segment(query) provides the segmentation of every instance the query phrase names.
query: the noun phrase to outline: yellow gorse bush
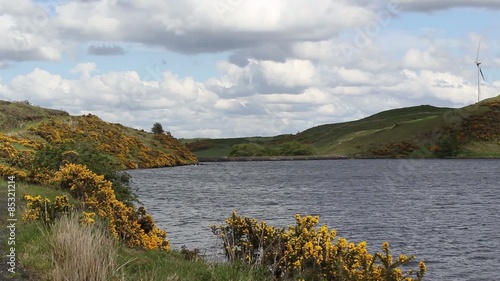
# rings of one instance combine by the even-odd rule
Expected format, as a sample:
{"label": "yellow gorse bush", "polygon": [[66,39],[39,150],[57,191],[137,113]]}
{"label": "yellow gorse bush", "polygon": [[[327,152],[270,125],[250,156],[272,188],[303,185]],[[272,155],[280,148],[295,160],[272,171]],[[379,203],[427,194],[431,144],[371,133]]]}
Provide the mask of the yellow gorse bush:
{"label": "yellow gorse bush", "polygon": [[65,214],[69,214],[75,207],[69,202],[69,198],[65,195],[60,196],[56,196],[54,202],[52,202],[47,198],[43,198],[40,196],[35,196],[27,195],[23,198],[27,201],[27,208],[26,212],[23,217],[23,220],[40,220],[45,223],[49,223],[60,217]]}
{"label": "yellow gorse bush", "polygon": [[9,166],[2,164],[0,164],[0,177],[3,179],[5,179],[10,176],[15,176],[15,178],[19,180],[23,180],[27,178],[29,176],[28,175],[25,171]]}
{"label": "yellow gorse bush", "polygon": [[83,212],[82,216],[79,221],[82,224],[87,225],[91,225],[95,223],[95,213],[93,212]]}
{"label": "yellow gorse bush", "polygon": [[141,247],[147,249],[170,249],[170,244],[166,237],[166,232],[157,228],[151,216],[147,214],[142,207],[137,212],[134,207],[128,206],[122,202],[116,199],[111,182],[105,180],[103,176],[97,175],[84,166],[79,164],[73,164],[69,163],[62,167],[55,173],[54,182],[59,183],[60,187],[68,190],[75,196],[82,199],[87,209],[92,212],[96,212],[102,218],[108,219],[110,232],[117,238],[124,240],[130,247]]}
{"label": "yellow gorse bush", "polygon": [[224,242],[224,250],[227,256],[231,261],[242,260],[248,263],[254,263],[258,261],[268,264],[273,264],[276,257],[276,253],[280,248],[282,230],[268,225],[263,221],[259,222],[257,219],[239,216],[235,211],[231,216],[226,219],[226,225],[222,226],[212,226],[213,233],[220,236]]}
{"label": "yellow gorse bush", "polygon": [[335,229],[330,229],[325,225],[318,227],[319,221],[319,216],[295,216],[295,224],[285,228],[278,228],[268,225],[263,221],[241,216],[234,211],[223,226],[212,226],[212,231],[223,240],[226,256],[232,261],[241,261],[253,264],[257,263],[270,266],[274,272],[280,272],[284,276],[307,280],[336,280],[405,281],[422,280],[426,268],[424,263],[420,262],[418,270],[410,270],[404,271],[400,268],[415,258],[412,256],[400,255],[397,259],[392,256],[388,242],[384,242],[380,253],[370,254],[367,249],[367,243],[363,241],[357,244],[351,243],[346,238],[337,237]]}
{"label": "yellow gorse bush", "polygon": [[[128,246],[149,249],[161,249],[166,250],[170,249],[170,244],[166,237],[166,232],[158,228],[155,224],[152,216],[146,213],[145,209],[141,207],[136,211],[134,207],[128,206],[116,198],[111,182],[104,179],[104,177],[97,175],[91,171],[84,165],[68,163],[55,172],[52,182],[59,185],[62,189],[67,190],[75,197],[83,201],[85,211],[80,221],[87,224],[91,224],[95,222],[94,218],[96,215],[108,221],[109,229],[110,233],[116,238],[125,241]],[[53,204],[47,199],[42,199],[40,196],[34,197],[28,195],[25,199],[28,201],[26,214],[24,218],[27,220],[41,220],[52,221],[53,217],[47,215],[46,206],[52,206],[48,208],[56,213],[65,205],[65,202],[69,202],[67,197],[61,198],[57,197]]]}

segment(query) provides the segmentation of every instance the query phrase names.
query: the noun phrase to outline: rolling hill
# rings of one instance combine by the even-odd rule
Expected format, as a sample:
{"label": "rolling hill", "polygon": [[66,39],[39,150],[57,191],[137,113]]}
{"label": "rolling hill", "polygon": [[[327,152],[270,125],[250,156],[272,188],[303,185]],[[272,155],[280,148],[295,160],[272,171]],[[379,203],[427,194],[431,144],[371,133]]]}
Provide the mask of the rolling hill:
{"label": "rolling hill", "polygon": [[182,140],[196,155],[202,159],[206,157],[225,157],[234,155],[242,147],[259,151],[258,155],[245,155],[251,156],[280,155],[279,147],[287,143],[298,143],[312,148],[314,155],[325,156],[341,155],[351,157],[369,158],[432,157],[457,157],[470,158],[483,157],[500,158],[500,96],[485,100],[479,103],[456,109],[450,108],[442,108],[425,105],[389,110],[355,121],[317,126],[292,135],[283,135],[272,137],[266,137]]}
{"label": "rolling hill", "polygon": [[0,165],[5,172],[9,167],[25,171],[37,161],[37,153],[43,150],[45,154],[62,152],[62,158],[74,158],[80,155],[93,153],[97,154],[121,169],[148,168],[193,164],[198,162],[197,158],[180,142],[175,138],[166,134],[154,134],[117,124],[106,122],[94,115],[72,116],[62,110],[47,109],[32,105],[28,102],[16,102],[0,101]]}

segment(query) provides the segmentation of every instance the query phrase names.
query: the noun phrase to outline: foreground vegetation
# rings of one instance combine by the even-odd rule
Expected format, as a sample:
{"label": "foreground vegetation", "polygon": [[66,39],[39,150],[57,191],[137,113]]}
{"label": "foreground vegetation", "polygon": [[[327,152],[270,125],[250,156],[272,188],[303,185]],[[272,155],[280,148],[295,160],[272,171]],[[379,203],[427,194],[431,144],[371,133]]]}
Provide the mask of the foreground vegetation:
{"label": "foreground vegetation", "polygon": [[[58,217],[51,216],[51,220],[29,218],[33,206],[26,206],[18,211],[19,222],[17,240],[19,260],[23,268],[29,272],[30,280],[209,280],[246,280],[250,281],[279,280],[421,280],[426,266],[422,264],[414,271],[404,271],[400,268],[411,261],[413,257],[400,256],[393,258],[389,251],[388,244],[384,244],[382,253],[368,254],[365,241],[355,245],[342,238],[336,237],[335,231],[324,226],[317,228],[319,217],[296,217],[296,224],[286,229],[280,229],[254,219],[242,217],[234,213],[226,220],[226,224],[213,227],[213,231],[221,238],[229,263],[214,263],[203,260],[196,251],[184,249],[167,251],[160,247],[152,250],[139,246],[131,246],[126,240],[118,239],[109,229],[110,220],[97,217],[95,221],[88,221],[79,200],[72,196],[71,191],[47,186],[18,183],[19,202],[30,203],[28,194],[36,194],[50,202],[56,202],[58,197],[68,197],[67,204],[76,206],[71,212],[61,212]],[[0,185],[5,185],[6,181],[1,181]]]}
{"label": "foreground vegetation", "polygon": [[360,120],[342,123],[321,125],[294,134],[271,137],[234,138],[224,139],[204,139],[182,140],[199,158],[207,158],[237,156],[254,156],[279,155],[279,146],[297,143],[307,148],[308,153],[325,156],[330,155],[342,155],[350,157],[369,158],[399,158],[403,157],[422,158],[443,158],[450,157],[473,158],[500,158],[500,97],[483,100],[476,104],[457,109],[447,108],[440,108],[427,105],[389,110],[368,117]]}
{"label": "foreground vegetation", "polygon": [[[389,280],[400,281],[422,280],[426,266],[421,262],[418,269],[403,271],[402,267],[414,258],[402,255],[393,260],[388,244],[384,244],[380,253],[368,254],[365,241],[356,245],[336,236],[335,231],[325,226],[318,227],[319,217],[296,217],[296,225],[280,229],[254,219],[242,217],[234,213],[226,220],[226,225],[213,226],[213,232],[221,238],[229,263],[209,263],[200,258],[197,250],[172,250],[165,230],[159,229],[144,207],[136,207],[137,199],[128,184],[129,177],[122,168],[157,167],[194,163],[196,159],[185,147],[156,123],[152,134],[126,128],[118,124],[109,124],[92,115],[73,117],[58,111],[46,111],[24,102],[13,103],[1,102],[0,106],[8,107],[10,115],[1,116],[0,121],[5,120],[12,123],[0,123],[0,179],[1,186],[7,186],[6,179],[16,182],[16,214],[18,218],[16,242],[16,260],[21,266],[18,275],[4,277],[19,281],[28,276],[32,280],[209,280],[371,280],[376,281]],[[311,153],[308,146],[293,141],[280,144],[266,150],[285,155]],[[7,235],[5,226],[0,229],[3,244]],[[235,152],[248,151],[244,146]],[[6,203],[3,188],[2,205]]]}
{"label": "foreground vegetation", "polygon": [[[101,220],[92,225],[87,225],[79,223],[80,213],[74,213],[56,220],[49,227],[42,222],[20,222],[17,233],[18,255],[24,269],[30,275],[29,280],[110,280],[131,281],[142,280],[146,281],[185,280],[266,280],[262,272],[242,266],[237,267],[229,264],[211,264],[194,258],[186,251],[141,250],[128,247],[110,236],[105,224]],[[36,189],[45,197],[55,196],[54,190],[49,187],[43,187],[37,186]],[[14,275],[6,275],[4,280],[15,278],[28,281],[28,277],[20,279],[21,273]],[[35,186],[23,186],[22,194]]]}
{"label": "foreground vegetation", "polygon": [[420,261],[418,270],[409,269],[405,272],[400,268],[413,260],[414,256],[401,255],[395,260],[390,251],[388,242],[384,242],[382,246],[382,252],[372,254],[368,253],[366,241],[356,245],[341,237],[337,237],[335,230],[325,225],[318,228],[319,216],[309,216],[301,217],[298,213],[295,217],[295,224],[285,228],[278,228],[252,218],[240,216],[234,211],[223,226],[212,226],[212,231],[224,241],[224,248],[226,256],[231,262],[242,262],[250,265],[254,264],[265,265],[271,269],[274,279],[295,280],[371,280],[375,281],[392,280],[396,281],[403,280],[407,281],[422,280],[426,270],[425,264]]}

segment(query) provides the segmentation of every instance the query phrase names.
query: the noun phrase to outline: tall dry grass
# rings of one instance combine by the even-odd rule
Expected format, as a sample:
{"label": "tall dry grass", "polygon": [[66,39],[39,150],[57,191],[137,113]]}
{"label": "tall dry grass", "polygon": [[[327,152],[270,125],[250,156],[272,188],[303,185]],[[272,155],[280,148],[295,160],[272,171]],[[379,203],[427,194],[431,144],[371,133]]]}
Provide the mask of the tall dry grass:
{"label": "tall dry grass", "polygon": [[62,217],[53,224],[46,234],[47,241],[51,252],[53,267],[51,275],[51,279],[55,281],[101,281],[120,280],[119,272],[121,267],[118,264],[118,255],[116,242],[112,238],[108,236],[104,226],[98,224],[94,225],[82,225],[79,221],[78,214],[70,214],[72,215]]}

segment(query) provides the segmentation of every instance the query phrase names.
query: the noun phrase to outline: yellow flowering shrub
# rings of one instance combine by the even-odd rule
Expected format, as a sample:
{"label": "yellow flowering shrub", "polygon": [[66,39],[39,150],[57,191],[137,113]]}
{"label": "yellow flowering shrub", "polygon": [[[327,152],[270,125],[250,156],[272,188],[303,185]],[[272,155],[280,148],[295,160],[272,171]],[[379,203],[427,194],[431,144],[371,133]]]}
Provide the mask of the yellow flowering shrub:
{"label": "yellow flowering shrub", "polygon": [[69,190],[72,195],[78,199],[82,200],[84,197],[84,195],[89,195],[93,194],[97,191],[102,189],[103,190],[112,189],[111,182],[104,179],[104,176],[97,175],[83,165],[69,163],[62,167],[61,167],[59,171],[55,172],[53,182],[58,183],[61,188]]}
{"label": "yellow flowering shrub", "polygon": [[47,198],[43,198],[39,195],[34,197],[30,195],[26,195],[24,198],[27,202],[27,209],[23,217],[23,220],[40,220],[46,223],[49,223],[62,216],[62,215],[70,213],[75,207],[69,202],[69,198],[65,195],[60,196],[56,196],[54,202],[52,202]]}
{"label": "yellow flowering shrub", "polygon": [[80,223],[88,225],[91,225],[95,223],[95,213],[93,212],[83,212],[82,216],[79,221]]}
{"label": "yellow flowering shrub", "polygon": [[17,158],[17,154],[18,152],[12,144],[11,142],[5,139],[1,139],[0,144],[0,157],[8,160]]}
{"label": "yellow flowering shrub", "polygon": [[[404,271],[400,268],[413,260],[414,256],[408,257],[404,255],[394,258],[390,251],[388,242],[384,242],[380,253],[370,254],[364,241],[357,244],[351,243],[346,238],[337,237],[335,229],[330,229],[325,225],[318,228],[319,216],[295,216],[295,225],[282,229],[270,226],[253,218],[243,217],[233,212],[224,225],[212,227],[212,231],[222,239],[226,256],[232,261],[242,261],[248,263],[258,263],[269,266],[276,272],[281,272],[285,277],[307,280],[335,280],[406,281],[422,280],[426,270],[424,262],[420,262],[418,269]],[[260,256],[255,254],[260,252]]]}
{"label": "yellow flowering shrub", "polygon": [[[54,176],[53,182],[58,184],[62,189],[69,190],[71,194],[83,201],[86,209],[90,213],[95,213],[100,217],[108,220],[110,233],[116,238],[124,241],[131,247],[138,247],[146,249],[161,249],[166,250],[170,249],[170,244],[166,237],[166,232],[157,228],[151,215],[147,214],[145,209],[141,207],[136,211],[134,207],[128,206],[117,199],[110,181],[105,180],[103,176],[97,175],[91,171],[84,165],[68,163],[57,171]],[[84,220],[89,221],[90,215],[85,215]]]}
{"label": "yellow flowering shrub", "polygon": [[28,180],[30,183],[39,184],[50,184],[53,180],[54,175],[54,171],[48,168],[35,168],[30,170],[30,172],[28,176]]}
{"label": "yellow flowering shrub", "polygon": [[0,133],[0,143],[15,143],[23,146],[28,148],[39,149],[41,146],[42,145],[38,142],[34,140],[26,139],[16,136],[10,136],[4,135]]}
{"label": "yellow flowering shrub", "polygon": [[230,217],[226,219],[226,225],[220,226],[212,226],[212,232],[221,237],[224,243],[224,250],[226,255],[231,261],[242,260],[248,263],[254,263],[258,262],[271,264],[274,263],[277,253],[281,247],[281,236],[284,230],[267,225],[264,221],[259,222],[257,219],[239,216],[236,212],[233,212]]}
{"label": "yellow flowering shrub", "polygon": [[17,168],[16,168],[2,164],[0,164],[0,177],[4,179],[5,179],[10,176],[16,176],[14,177],[18,180],[23,180],[27,178],[28,176],[28,174],[24,171]]}

